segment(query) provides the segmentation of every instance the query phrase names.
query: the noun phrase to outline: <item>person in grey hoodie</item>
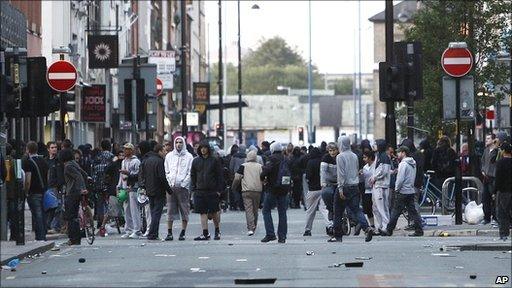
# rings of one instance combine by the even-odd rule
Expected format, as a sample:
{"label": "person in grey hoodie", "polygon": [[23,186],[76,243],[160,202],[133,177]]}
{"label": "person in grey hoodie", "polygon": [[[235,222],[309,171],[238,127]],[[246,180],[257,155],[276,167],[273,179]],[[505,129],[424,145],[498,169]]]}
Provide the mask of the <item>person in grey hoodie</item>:
{"label": "person in grey hoodie", "polygon": [[391,160],[386,153],[386,141],[382,139],[378,139],[376,142],[378,154],[376,156],[375,168],[373,175],[370,179],[370,183],[373,188],[372,193],[373,211],[375,222],[375,226],[379,231],[386,228],[389,222],[390,212],[390,190]]}
{"label": "person in grey hoodie", "polygon": [[391,215],[390,221],[386,229],[381,231],[381,236],[391,236],[403,209],[406,208],[409,216],[413,219],[415,232],[408,236],[423,236],[423,233],[420,216],[415,206],[415,188],[414,186],[416,174],[416,161],[411,157],[411,153],[408,147],[402,145],[398,150],[398,157],[401,161],[398,167],[398,172],[395,187],[395,203]]}
{"label": "person in grey hoodie", "polygon": [[258,213],[263,185],[260,176],[262,172],[262,165],[257,162],[256,151],[252,150],[247,155],[246,162],[240,166],[235,175],[232,186],[237,190],[241,184],[242,198],[244,203],[248,230],[247,235],[251,237],[256,229],[258,217]]}
{"label": "person in grey hoodie", "polygon": [[334,195],[334,228],[335,236],[327,241],[330,242],[342,242],[342,220],[346,205],[352,211],[358,223],[365,232],[366,234],[365,241],[368,242],[372,240],[373,232],[372,228],[369,225],[360,207],[361,196],[359,190],[359,161],[357,155],[351,151],[349,136],[340,136],[338,142],[341,153],[337,155],[336,159],[337,171],[337,183],[338,195]]}

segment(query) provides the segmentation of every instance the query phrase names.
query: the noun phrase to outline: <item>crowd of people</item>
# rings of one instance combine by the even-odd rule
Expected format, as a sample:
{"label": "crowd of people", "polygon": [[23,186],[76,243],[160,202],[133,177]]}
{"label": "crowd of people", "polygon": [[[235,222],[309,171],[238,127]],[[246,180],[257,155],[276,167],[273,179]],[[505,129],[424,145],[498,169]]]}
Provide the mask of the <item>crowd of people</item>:
{"label": "crowd of people", "polygon": [[[35,239],[43,242],[50,233],[68,233],[68,245],[80,245],[82,236],[79,224],[79,207],[82,197],[86,197],[93,208],[99,236],[105,237],[117,226],[122,233],[121,238],[159,240],[159,228],[164,206],[167,206],[167,232],[164,241],[173,241],[174,222],[182,220],[178,241],[185,240],[191,210],[200,215],[201,233],[193,240],[200,241],[211,239],[207,221],[212,220],[214,225],[214,240],[221,240],[221,213],[230,210],[245,211],[248,236],[253,236],[257,228],[260,208],[263,216],[265,235],[261,242],[276,241],[285,244],[287,237],[287,209],[305,209],[304,237],[311,236],[317,209],[322,217],[328,242],[343,242],[343,220],[348,217],[356,235],[364,230],[366,243],[376,236],[391,236],[403,211],[406,209],[410,225],[405,229],[413,231],[409,236],[423,236],[423,229],[418,204],[426,171],[434,171],[433,181],[439,188],[447,177],[454,177],[458,162],[465,172],[469,174],[467,152],[456,153],[447,136],[441,137],[434,148],[424,139],[416,149],[413,141],[405,138],[396,150],[383,139],[376,140],[373,146],[367,139],[358,144],[351,142],[349,136],[340,136],[337,142],[323,143],[318,147],[304,147],[264,141],[258,146],[233,145],[227,154],[217,146],[202,142],[194,147],[181,136],[163,144],[153,141],[142,141],[136,145],[131,143],[113,144],[108,140],[103,140],[97,149],[88,144],[75,147],[70,140],[44,144],[31,141],[25,144],[10,141],[2,167],[2,175],[7,187],[8,218],[11,240],[15,240],[18,230],[16,218],[18,196],[15,191],[14,159],[22,155],[23,182],[21,186],[30,208]],[[482,225],[497,221],[502,239],[509,236],[512,187],[510,173],[512,166],[510,138],[492,135],[486,136],[485,148],[478,166],[485,188],[482,192],[485,216]],[[271,212],[277,206],[278,224],[276,234]],[[148,209],[141,211],[142,205],[149,205]]]}

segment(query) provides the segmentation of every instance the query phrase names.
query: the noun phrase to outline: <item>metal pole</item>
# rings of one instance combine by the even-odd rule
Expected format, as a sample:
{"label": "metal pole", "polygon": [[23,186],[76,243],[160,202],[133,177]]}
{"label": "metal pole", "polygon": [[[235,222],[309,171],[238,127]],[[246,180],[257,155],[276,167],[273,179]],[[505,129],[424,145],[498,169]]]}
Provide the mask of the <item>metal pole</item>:
{"label": "metal pole", "polygon": [[455,78],[456,90],[456,152],[457,156],[456,165],[457,165],[455,181],[455,225],[462,225],[462,206],[461,208],[462,200],[462,190],[461,192],[462,184],[462,173],[461,169],[460,148],[461,133],[460,128],[460,78]]}
{"label": "metal pole", "polygon": [[359,50],[358,55],[358,83],[359,81],[358,88],[358,123],[359,125],[358,130],[359,138],[362,139],[362,83],[361,62],[361,52],[362,54],[361,45],[361,1],[359,0],[358,3],[358,46]]}
{"label": "metal pole", "polygon": [[242,121],[242,74],[241,53],[241,40],[240,11],[240,0],[238,0],[238,55],[238,113],[239,123],[238,134],[239,144],[243,143]]}
{"label": "metal pole", "polygon": [[509,51],[510,65],[509,64],[510,72],[510,79],[509,77],[510,83],[510,88],[509,93],[510,91],[509,98],[509,126],[510,130],[509,135],[512,136],[512,79],[512,51]]}
{"label": "metal pole", "polygon": [[[385,4],[385,34],[386,56],[386,62],[392,63],[393,59],[393,45],[394,31],[393,0],[386,0]],[[396,131],[395,108],[395,102],[386,102],[385,134],[386,142],[392,146],[392,147],[396,147]]]}
{"label": "metal pole", "polygon": [[131,91],[132,112],[131,110],[132,116],[132,144],[136,144],[138,142],[137,123],[137,109],[139,109],[137,106],[137,96],[138,98],[137,91],[138,91],[137,87],[139,76],[139,64],[140,56],[136,55],[133,60],[133,76],[131,88],[132,92]]}
{"label": "metal pole", "polygon": [[186,8],[186,0],[180,0],[181,10],[181,85],[182,107],[181,115],[182,117],[182,135],[186,140],[187,136],[188,130],[186,118],[187,104],[188,93],[187,82],[187,29],[188,23]]}
{"label": "metal pole", "polygon": [[221,137],[221,147],[224,147],[224,136],[223,138],[224,133],[223,112],[223,73],[222,50],[222,7],[221,0],[218,1],[219,17],[219,50],[218,77],[218,81],[219,103],[219,128],[217,132],[217,137]]}
{"label": "metal pole", "polygon": [[312,144],[314,142],[312,140],[313,132],[312,107],[312,70],[311,49],[311,0],[308,1],[309,7],[308,11],[309,33],[309,51],[308,72],[308,95],[309,117],[308,139],[308,143]]}

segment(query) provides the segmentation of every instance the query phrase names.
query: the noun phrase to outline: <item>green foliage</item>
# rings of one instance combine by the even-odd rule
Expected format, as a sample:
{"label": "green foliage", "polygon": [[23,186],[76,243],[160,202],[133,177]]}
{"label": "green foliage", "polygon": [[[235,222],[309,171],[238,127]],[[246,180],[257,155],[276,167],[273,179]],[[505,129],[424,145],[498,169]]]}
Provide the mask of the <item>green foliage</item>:
{"label": "green foliage", "polygon": [[494,103],[498,100],[511,93],[508,84],[500,87],[499,84],[509,83],[511,75],[509,69],[494,59],[499,51],[511,51],[511,28],[512,4],[511,0],[442,1],[426,0],[422,2],[422,7],[415,16],[413,26],[405,29],[407,41],[417,40],[422,42],[424,67],[423,65],[424,100],[417,102],[415,110],[418,128],[430,131],[430,137],[436,137],[439,130],[447,131],[451,130],[450,123],[446,124],[442,122],[442,78],[444,74],[440,62],[441,54],[448,46],[449,42],[466,42],[474,55],[474,70],[469,74],[475,77],[475,92],[489,93],[493,98],[475,97],[477,109],[481,109]]}
{"label": "green foliage", "polygon": [[[250,51],[242,60],[242,86],[244,94],[278,94],[277,86],[286,86],[295,89],[306,89],[307,85],[308,73],[307,64],[296,50],[289,47],[285,40],[277,36],[267,40],[262,40],[259,47],[254,51]],[[227,94],[233,95],[238,93],[238,74],[237,66],[229,62],[226,67],[227,72],[225,76],[227,80]],[[213,95],[218,94],[218,63],[211,65],[211,92]],[[322,76],[318,73],[317,68],[313,65],[313,88],[319,89],[323,87],[323,81]]]}
{"label": "green foliage", "polygon": [[339,79],[334,82],[334,86],[335,94],[338,95],[351,95],[353,92],[353,79],[347,78],[342,78],[344,79]]}

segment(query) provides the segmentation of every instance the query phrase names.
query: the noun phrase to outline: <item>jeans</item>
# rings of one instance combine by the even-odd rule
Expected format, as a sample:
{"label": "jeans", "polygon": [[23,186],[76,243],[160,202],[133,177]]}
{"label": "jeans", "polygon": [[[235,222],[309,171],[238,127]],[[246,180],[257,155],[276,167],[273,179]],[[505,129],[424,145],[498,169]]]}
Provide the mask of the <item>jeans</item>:
{"label": "jeans", "polygon": [[347,186],[343,187],[343,193],[346,198],[342,200],[338,193],[334,198],[334,228],[336,237],[342,237],[342,220],[345,208],[349,208],[351,211],[355,219],[365,232],[368,228],[368,223],[361,209],[360,205],[361,195],[359,191],[358,185]]}
{"label": "jeans", "polygon": [[165,195],[160,195],[156,196],[150,196],[149,199],[149,203],[151,215],[151,220],[149,228],[148,238],[158,238],[160,221],[164,205],[166,203],[166,199]]}
{"label": "jeans", "polygon": [[329,213],[329,220],[332,221],[333,217],[333,197],[335,190],[336,190],[334,186],[327,186],[322,189],[322,198]]}
{"label": "jeans", "polygon": [[65,208],[64,215],[65,215],[64,219],[68,221],[68,234],[69,240],[73,243],[79,244],[81,240],[80,224],[79,215],[79,207],[81,198],[81,194],[70,194],[66,195],[65,202]]}
{"label": "jeans", "polygon": [[265,227],[267,237],[268,236],[275,237],[275,233],[274,228],[273,221],[271,213],[272,208],[277,205],[278,215],[279,215],[278,230],[278,239],[286,239],[287,229],[287,216],[286,212],[288,205],[288,195],[278,195],[271,193],[266,193],[262,211]]}
{"label": "jeans", "polygon": [[45,218],[46,218],[45,214],[43,210],[43,194],[30,194],[27,198],[28,203],[31,211],[32,217],[32,226],[35,233],[35,240],[46,240],[46,222]]}
{"label": "jeans", "polygon": [[390,233],[395,229],[397,222],[404,208],[406,208],[409,216],[414,222],[414,227],[416,232],[422,232],[421,218],[415,206],[415,194],[407,194],[395,193],[395,202],[391,213],[391,217],[386,229]]}
{"label": "jeans", "polygon": [[490,219],[496,218],[495,211],[496,211],[495,206],[495,202],[492,198],[492,194],[494,190],[494,184],[495,178],[493,177],[487,177],[489,178],[484,181],[484,190],[482,196],[482,200],[484,215],[484,220],[488,222],[492,220]]}
{"label": "jeans", "polygon": [[498,192],[497,203],[498,209],[497,213],[499,226],[499,233],[500,237],[508,237],[510,233],[510,223],[512,204],[512,192]]}
{"label": "jeans", "polygon": [[14,241],[18,236],[17,227],[18,229],[17,216],[17,200],[15,199],[7,199],[7,220],[9,224],[10,236],[9,241]]}

